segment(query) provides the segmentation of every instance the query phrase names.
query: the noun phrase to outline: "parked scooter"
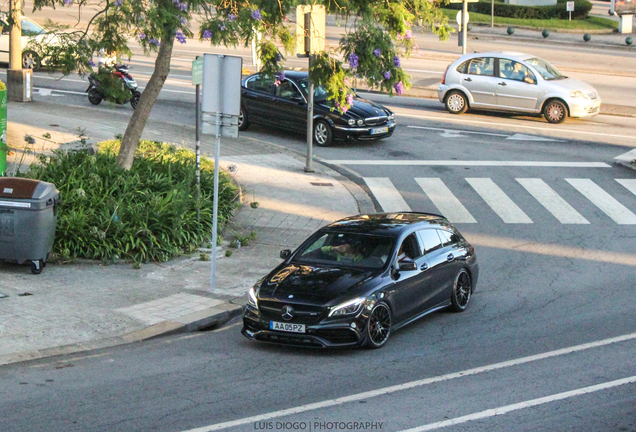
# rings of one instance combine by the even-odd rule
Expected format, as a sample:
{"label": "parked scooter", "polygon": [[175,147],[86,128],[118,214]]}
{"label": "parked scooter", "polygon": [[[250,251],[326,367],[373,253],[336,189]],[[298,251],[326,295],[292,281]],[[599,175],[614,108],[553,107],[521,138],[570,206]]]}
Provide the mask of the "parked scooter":
{"label": "parked scooter", "polygon": [[[126,88],[130,93],[129,98],[120,103],[130,102],[133,109],[135,109],[138,103],[141,93],[137,90],[138,86],[134,78],[130,75],[128,66],[121,64],[115,64],[112,68],[112,74],[124,81]],[[86,91],[88,94],[88,98],[91,104],[96,105],[100,104],[102,100],[107,99],[107,96],[97,77],[97,73],[93,73],[88,76],[89,86]]]}

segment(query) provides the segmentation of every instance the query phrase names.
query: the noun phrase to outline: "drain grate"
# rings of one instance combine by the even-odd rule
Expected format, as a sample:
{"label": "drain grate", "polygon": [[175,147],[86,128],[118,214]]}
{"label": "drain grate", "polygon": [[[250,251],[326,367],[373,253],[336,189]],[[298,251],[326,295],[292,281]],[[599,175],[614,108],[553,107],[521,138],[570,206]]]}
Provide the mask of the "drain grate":
{"label": "drain grate", "polygon": [[311,185],[318,186],[333,186],[333,184],[331,183],[326,183],[314,182],[310,182]]}

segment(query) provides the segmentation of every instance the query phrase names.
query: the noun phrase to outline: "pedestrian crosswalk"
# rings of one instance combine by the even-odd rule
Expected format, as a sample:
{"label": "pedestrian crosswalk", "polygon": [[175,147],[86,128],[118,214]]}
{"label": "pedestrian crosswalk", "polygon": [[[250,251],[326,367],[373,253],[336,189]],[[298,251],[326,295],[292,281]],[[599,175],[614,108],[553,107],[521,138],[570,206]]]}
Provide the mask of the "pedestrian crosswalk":
{"label": "pedestrian crosswalk", "polygon": [[[605,189],[590,179],[578,178],[562,178],[571,188],[563,189],[564,182],[550,182],[560,184],[562,189],[558,189],[539,178],[514,178],[515,185],[505,184],[498,184],[493,179],[472,177],[463,179],[470,187],[470,198],[466,200],[466,188],[462,188],[462,201],[441,178],[430,177],[413,179],[438,212],[454,223],[477,223],[485,220],[488,216],[479,213],[480,205],[475,202],[476,198],[485,204],[506,224],[530,224],[535,223],[522,208],[512,199],[511,195],[520,202],[527,211],[530,203],[537,203],[562,224],[583,225],[591,224],[589,218],[595,217],[597,221],[599,212],[590,213],[589,206],[584,206],[588,213],[584,216],[580,207],[581,198],[586,200],[618,225],[636,225],[636,214],[629,208],[636,209],[636,179],[615,179],[620,190],[612,192],[625,198],[625,190],[631,192],[629,203],[622,203]],[[411,207],[390,179],[383,177],[363,177],[364,181],[384,212],[411,211]],[[528,195],[520,196],[516,185],[520,185]],[[405,194],[410,202],[414,204],[413,193]],[[572,196],[573,206],[563,196]],[[512,194],[505,190],[516,190]],[[458,188],[456,182],[453,187]]]}

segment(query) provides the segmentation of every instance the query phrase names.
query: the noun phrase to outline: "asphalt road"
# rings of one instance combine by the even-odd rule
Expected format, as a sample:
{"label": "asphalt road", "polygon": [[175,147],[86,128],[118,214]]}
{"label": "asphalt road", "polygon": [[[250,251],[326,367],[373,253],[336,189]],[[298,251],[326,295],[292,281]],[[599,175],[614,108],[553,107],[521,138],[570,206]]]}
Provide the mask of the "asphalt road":
{"label": "asphalt road", "polygon": [[[526,431],[636,431],[636,293],[632,287],[636,272],[636,195],[633,190],[636,172],[612,165],[615,157],[634,148],[635,119],[605,116],[550,125],[540,118],[472,113],[461,116],[447,115],[436,101],[394,97],[386,103],[396,110],[399,127],[392,138],[374,143],[352,143],[314,151],[317,156],[340,169],[372,193],[378,207],[386,210],[396,202],[419,211],[448,211],[452,217],[466,216],[456,202],[475,220],[456,225],[476,247],[482,273],[470,308],[460,315],[440,311],[396,332],[383,350],[318,351],[262,345],[242,338],[238,321],[219,331],[172,337],[84,354],[2,367],[0,373],[0,431],[148,431],[363,430],[360,421],[373,430]],[[173,123],[193,123],[193,94],[186,75],[192,54],[176,52],[173,74],[151,116]],[[92,108],[82,93],[84,83],[36,75],[37,100],[57,110],[69,105],[90,108],[96,116],[129,115],[131,107],[102,105]],[[264,128],[253,128],[245,133],[304,153],[304,137]],[[131,71],[138,79],[149,70],[149,59],[138,58]],[[371,179],[380,179],[385,188],[373,189]],[[442,183],[451,194],[440,194]],[[580,60],[563,58],[573,65]],[[426,189],[427,181],[438,187]]]}

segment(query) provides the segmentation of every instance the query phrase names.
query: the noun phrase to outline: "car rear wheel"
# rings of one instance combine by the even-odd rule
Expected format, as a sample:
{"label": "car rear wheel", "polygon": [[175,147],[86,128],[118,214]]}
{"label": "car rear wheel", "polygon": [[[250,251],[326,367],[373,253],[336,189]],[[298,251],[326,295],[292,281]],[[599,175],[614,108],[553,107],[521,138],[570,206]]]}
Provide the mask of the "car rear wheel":
{"label": "car rear wheel", "polygon": [[455,280],[451,297],[451,309],[455,312],[463,312],[468,307],[472,293],[472,283],[471,278],[467,270],[462,269],[457,276]]}
{"label": "car rear wheel", "polygon": [[102,102],[102,98],[98,91],[94,88],[88,91],[88,98],[90,103],[94,105],[98,105]]}
{"label": "car rear wheel", "polygon": [[40,67],[40,60],[38,56],[35,52],[31,51],[26,51],[22,53],[22,65],[23,69],[30,69],[35,70]]}
{"label": "car rear wheel", "polygon": [[314,123],[314,141],[318,146],[325,147],[332,145],[333,141],[333,134],[331,128],[327,122],[323,120],[319,120]]}
{"label": "car rear wheel", "polygon": [[243,131],[248,129],[250,124],[249,123],[247,115],[247,114],[242,106],[240,110],[238,118],[238,127],[239,131]]}
{"label": "car rear wheel", "polygon": [[547,121],[551,123],[562,123],[566,119],[567,115],[567,108],[563,102],[559,100],[551,100],[544,106],[543,114]]}
{"label": "car rear wheel", "polygon": [[366,347],[373,349],[380,348],[385,345],[390,335],[392,322],[390,309],[385,303],[381,302],[376,304],[371,312],[366,329]]}
{"label": "car rear wheel", "polygon": [[445,104],[448,111],[453,114],[461,114],[465,112],[468,108],[468,102],[465,95],[458,91],[451,91],[446,97]]}
{"label": "car rear wheel", "polygon": [[130,102],[133,109],[136,109],[137,105],[138,105],[141,94],[139,91],[134,91],[131,98]]}

